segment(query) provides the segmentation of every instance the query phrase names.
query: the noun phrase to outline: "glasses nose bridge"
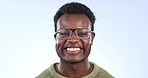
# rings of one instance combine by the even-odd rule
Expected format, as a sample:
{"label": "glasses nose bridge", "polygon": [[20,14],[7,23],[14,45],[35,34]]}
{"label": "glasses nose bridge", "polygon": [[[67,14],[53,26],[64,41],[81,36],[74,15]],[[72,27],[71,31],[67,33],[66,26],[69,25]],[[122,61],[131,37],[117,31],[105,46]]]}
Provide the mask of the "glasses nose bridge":
{"label": "glasses nose bridge", "polygon": [[71,32],[69,37],[73,37],[75,34],[75,37],[78,37],[76,31],[78,29],[71,29],[70,28]]}

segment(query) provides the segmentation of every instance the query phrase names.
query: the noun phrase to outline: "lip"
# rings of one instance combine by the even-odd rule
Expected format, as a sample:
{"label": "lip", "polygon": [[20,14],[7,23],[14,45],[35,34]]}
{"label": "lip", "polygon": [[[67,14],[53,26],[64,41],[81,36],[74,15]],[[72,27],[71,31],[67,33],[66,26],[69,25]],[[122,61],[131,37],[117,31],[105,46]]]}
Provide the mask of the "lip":
{"label": "lip", "polygon": [[81,48],[66,48],[67,51],[77,51],[81,50]]}
{"label": "lip", "polygon": [[82,50],[76,51],[69,51],[65,50],[65,53],[70,55],[74,55],[82,53]]}
{"label": "lip", "polygon": [[64,49],[69,48],[78,48],[83,49],[82,46],[78,45],[68,45],[64,46]]}
{"label": "lip", "polygon": [[73,46],[64,48],[65,53],[72,55],[75,55],[83,52],[83,49],[80,47],[71,47]]}

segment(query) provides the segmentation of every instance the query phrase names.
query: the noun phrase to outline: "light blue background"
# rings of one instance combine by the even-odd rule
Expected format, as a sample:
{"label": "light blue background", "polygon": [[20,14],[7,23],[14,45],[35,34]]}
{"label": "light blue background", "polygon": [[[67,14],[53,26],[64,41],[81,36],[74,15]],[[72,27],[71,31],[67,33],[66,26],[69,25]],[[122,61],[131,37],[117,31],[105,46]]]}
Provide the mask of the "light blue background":
{"label": "light blue background", "polygon": [[96,63],[100,66],[105,69],[117,78],[148,78],[147,73],[148,75],[148,15],[148,0],[0,0],[0,78],[33,78],[53,63],[59,61],[59,59],[55,51],[55,41],[53,36],[54,32],[53,16],[60,6],[68,2],[75,1],[81,2],[87,5],[94,13],[96,17],[95,29],[96,35],[92,48],[92,52],[90,56],[90,60]]}

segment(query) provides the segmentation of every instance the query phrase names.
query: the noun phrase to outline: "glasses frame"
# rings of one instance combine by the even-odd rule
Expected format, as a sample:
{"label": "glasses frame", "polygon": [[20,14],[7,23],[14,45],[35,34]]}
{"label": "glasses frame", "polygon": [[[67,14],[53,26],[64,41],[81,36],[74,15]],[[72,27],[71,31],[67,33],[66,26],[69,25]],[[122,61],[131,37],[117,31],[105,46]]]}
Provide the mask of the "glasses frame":
{"label": "glasses frame", "polygon": [[[78,38],[82,39],[86,39],[90,37],[91,37],[91,33],[94,32],[86,28],[79,28],[73,29],[67,28],[63,28],[61,29],[60,29],[56,32],[55,32],[54,36],[55,34],[56,38],[61,39],[67,39],[71,37],[74,32],[76,34],[74,35]],[[71,30],[70,35],[68,37],[62,38],[58,37],[57,34],[62,32],[58,32],[63,29],[68,30]],[[89,36],[85,38],[79,36],[77,32],[75,31],[80,30],[82,29],[87,29],[89,31],[87,32]]]}

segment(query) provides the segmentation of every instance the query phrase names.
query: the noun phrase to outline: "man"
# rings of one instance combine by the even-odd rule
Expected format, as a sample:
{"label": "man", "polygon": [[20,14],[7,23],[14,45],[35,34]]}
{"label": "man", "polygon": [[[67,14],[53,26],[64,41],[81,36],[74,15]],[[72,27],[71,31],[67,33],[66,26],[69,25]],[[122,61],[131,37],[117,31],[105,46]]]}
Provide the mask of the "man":
{"label": "man", "polygon": [[95,36],[94,30],[95,16],[94,16],[92,11],[86,6],[83,4],[75,2],[71,2],[64,5],[59,9],[54,17],[55,28],[55,32],[56,32],[54,36],[56,41],[56,50],[57,54],[60,58],[60,62],[59,63],[55,63],[45,70],[38,76],[35,78],[115,78],[112,76],[106,71],[95,64],[96,63],[90,62],[88,61],[88,57],[90,53],[92,44]]}

